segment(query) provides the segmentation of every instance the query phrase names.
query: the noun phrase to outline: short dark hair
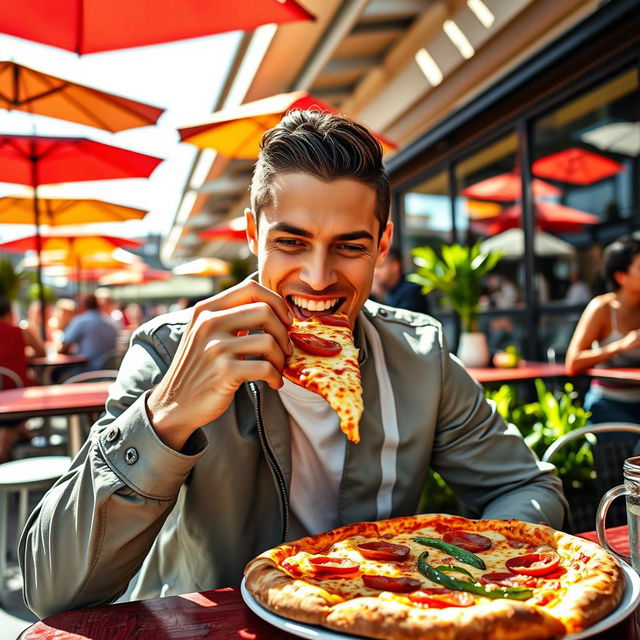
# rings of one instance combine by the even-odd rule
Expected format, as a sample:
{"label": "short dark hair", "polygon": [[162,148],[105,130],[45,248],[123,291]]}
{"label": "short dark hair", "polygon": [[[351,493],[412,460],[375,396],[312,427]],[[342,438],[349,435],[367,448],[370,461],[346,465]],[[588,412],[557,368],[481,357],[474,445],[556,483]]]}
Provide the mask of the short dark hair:
{"label": "short dark hair", "polygon": [[98,301],[94,293],[86,293],[82,298],[82,307],[86,310],[95,310],[99,308]]}
{"label": "short dark hair", "polygon": [[0,296],[0,317],[4,316],[9,312],[11,311],[11,303],[9,299],[5,296]]}
{"label": "short dark hair", "polygon": [[350,178],[373,188],[376,194],[375,214],[380,224],[379,238],[385,229],[389,215],[390,191],[388,177],[382,161],[382,146],[366,128],[343,116],[314,110],[294,110],[287,113],[278,125],[265,133],[260,144],[261,151],[255,166],[251,187],[251,207],[257,218],[262,208],[270,204],[273,198],[272,181],[276,174],[305,173],[327,182],[335,179]]}
{"label": "short dark hair", "polygon": [[604,278],[610,282],[614,290],[618,290],[620,286],[614,277],[616,272],[627,272],[636,255],[640,254],[640,241],[630,236],[625,236],[617,240],[611,244],[604,250],[602,270]]}

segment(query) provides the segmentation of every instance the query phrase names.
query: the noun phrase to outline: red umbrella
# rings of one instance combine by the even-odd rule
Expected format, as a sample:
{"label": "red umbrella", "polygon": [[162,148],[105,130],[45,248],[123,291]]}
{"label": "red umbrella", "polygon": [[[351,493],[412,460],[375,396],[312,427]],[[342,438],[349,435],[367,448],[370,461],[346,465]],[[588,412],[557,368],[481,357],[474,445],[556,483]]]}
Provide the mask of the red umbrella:
{"label": "red umbrella", "polygon": [[[33,202],[35,229],[35,249],[40,255],[40,228],[38,194],[38,185],[48,183],[82,181],[136,177],[148,177],[162,159],[83,138],[46,137],[0,134],[0,181],[29,185],[34,189]],[[44,319],[45,307],[40,268],[37,268],[37,277],[43,321],[43,332],[45,324]]]}
{"label": "red umbrella", "polygon": [[[535,225],[539,229],[556,233],[574,233],[582,230],[585,225],[596,224],[600,222],[598,217],[580,210],[556,203],[542,201],[535,203]],[[474,227],[486,235],[494,235],[511,228],[519,228],[522,224],[522,209],[520,205],[514,205],[507,208],[499,215],[492,219],[485,219],[481,222],[473,223]]]}
{"label": "red umbrella", "polygon": [[532,170],[535,175],[558,181],[581,185],[585,186],[616,174],[624,170],[624,166],[606,157],[581,148],[573,147],[557,153],[546,156],[535,161],[532,166]]}
{"label": "red umbrella", "polygon": [[206,240],[236,242],[246,242],[246,221],[244,215],[201,232],[197,235]]}
{"label": "red umbrella", "polygon": [[313,19],[312,15],[294,0],[232,0],[228,2],[217,0],[105,0],[19,0],[15,2],[4,2],[0,14],[0,32],[73,51],[82,54],[155,44],[237,30],[252,30],[259,25]]}
{"label": "red umbrella", "polygon": [[[491,200],[503,202],[509,202],[521,200],[522,180],[520,174],[516,172],[507,172],[487,178],[464,189],[461,193],[464,197],[486,200]],[[558,188],[550,184],[538,179],[533,179],[532,184],[534,198],[549,197],[556,197],[562,195],[562,191]]]}

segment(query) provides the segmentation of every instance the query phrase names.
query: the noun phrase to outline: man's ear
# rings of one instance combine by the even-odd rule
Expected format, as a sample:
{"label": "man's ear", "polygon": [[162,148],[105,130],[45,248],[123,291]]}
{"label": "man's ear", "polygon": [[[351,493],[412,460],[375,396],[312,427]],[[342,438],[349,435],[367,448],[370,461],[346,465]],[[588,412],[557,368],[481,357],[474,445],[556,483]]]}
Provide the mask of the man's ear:
{"label": "man's ear", "polygon": [[257,256],[258,252],[258,238],[257,219],[254,213],[247,207],[244,212],[246,223],[246,232],[248,245],[252,253]]}
{"label": "man's ear", "polygon": [[375,264],[375,268],[381,266],[385,259],[388,253],[391,246],[391,242],[393,234],[393,223],[389,221],[386,226],[384,230],[380,239],[378,249],[378,253]]}

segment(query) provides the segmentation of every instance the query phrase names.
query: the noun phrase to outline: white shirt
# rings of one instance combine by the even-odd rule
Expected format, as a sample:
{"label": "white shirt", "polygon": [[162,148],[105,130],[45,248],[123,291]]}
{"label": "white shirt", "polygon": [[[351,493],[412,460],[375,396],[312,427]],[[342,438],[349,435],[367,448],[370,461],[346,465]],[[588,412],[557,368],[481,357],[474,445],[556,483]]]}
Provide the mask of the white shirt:
{"label": "white shirt", "polygon": [[321,396],[285,379],[284,385],[278,392],[289,417],[291,432],[292,472],[290,494],[290,503],[292,516],[290,539],[321,532],[337,526],[337,500],[345,456],[346,440],[339,429],[339,419],[336,413]]}

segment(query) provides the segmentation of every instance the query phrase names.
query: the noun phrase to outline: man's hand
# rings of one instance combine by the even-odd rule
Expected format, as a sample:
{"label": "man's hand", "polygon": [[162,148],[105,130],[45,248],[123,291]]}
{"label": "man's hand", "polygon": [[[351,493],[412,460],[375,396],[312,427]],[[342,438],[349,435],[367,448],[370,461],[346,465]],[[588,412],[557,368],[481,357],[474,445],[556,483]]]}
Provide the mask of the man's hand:
{"label": "man's hand", "polygon": [[[192,318],[184,333],[170,367],[162,380],[153,390],[147,399],[147,410],[152,424],[161,440],[168,446],[179,451],[192,433],[199,427],[217,418],[228,408],[238,387],[245,381],[262,380],[274,389],[282,387],[282,371],[286,356],[292,353],[287,328],[291,323],[291,317],[285,301],[278,295],[252,280],[244,282],[196,305]],[[249,331],[262,330],[262,333],[248,335]]]}

